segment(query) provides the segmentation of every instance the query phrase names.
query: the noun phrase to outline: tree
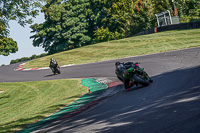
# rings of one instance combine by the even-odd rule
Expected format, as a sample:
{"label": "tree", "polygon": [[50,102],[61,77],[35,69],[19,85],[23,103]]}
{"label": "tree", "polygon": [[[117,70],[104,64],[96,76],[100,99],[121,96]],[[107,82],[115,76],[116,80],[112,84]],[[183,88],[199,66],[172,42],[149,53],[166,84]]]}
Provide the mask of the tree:
{"label": "tree", "polygon": [[95,43],[97,42],[106,41],[123,38],[125,36],[124,31],[124,23],[126,23],[126,19],[124,15],[125,15],[129,8],[129,4],[131,3],[131,0],[120,0],[122,1],[116,0],[105,0],[104,2],[103,13],[101,14],[105,15],[102,17],[102,24],[100,28],[99,26],[96,32],[95,30],[95,37],[94,41]]}
{"label": "tree", "polygon": [[140,32],[151,28],[155,26],[156,19],[155,18],[153,7],[153,5],[151,1],[147,0],[137,0],[137,1],[130,3],[129,8],[124,17],[126,21],[124,24],[124,28],[125,37],[132,36],[132,35]]}
{"label": "tree", "polygon": [[95,32],[95,39],[94,39],[96,42],[105,41],[127,37],[139,32],[153,27],[155,23],[155,17],[153,9],[153,5],[151,1],[147,0],[107,0],[105,3],[105,16],[102,20],[103,26],[100,28]]}
{"label": "tree", "polygon": [[186,0],[181,0],[183,1],[176,1],[175,4],[177,7],[178,11],[180,15],[178,16],[190,16],[194,15],[194,12],[199,9],[199,1],[197,0],[188,0],[190,1]]}
{"label": "tree", "polygon": [[104,5],[105,5],[104,1],[106,0],[89,0],[89,4],[88,5],[85,9],[86,19],[87,24],[88,22],[88,26],[87,30],[88,32],[87,34],[91,39],[90,43],[92,43],[93,40],[95,35],[94,34],[94,33],[97,29],[103,25],[102,22],[102,20],[105,16]]}
{"label": "tree", "polygon": [[0,55],[8,56],[10,52],[11,53],[16,53],[14,52],[18,51],[18,49],[16,41],[15,41],[11,38],[3,37],[5,36],[0,36]]}
{"label": "tree", "polygon": [[65,33],[62,34],[64,38],[65,39],[67,40],[67,44],[72,46],[72,48],[75,48],[89,44],[89,43],[91,39],[88,35],[88,30],[87,30],[89,25],[86,17],[87,9],[86,7],[90,5],[89,0],[71,0],[66,3],[66,9],[67,9],[65,14],[64,15],[63,20],[64,18],[63,28],[64,26]]}
{"label": "tree", "polygon": [[35,24],[31,26],[32,30],[33,33],[37,33],[34,35],[30,37],[33,38],[33,46],[37,46],[37,47],[41,46],[46,49],[43,49],[50,54],[51,54],[74,48],[80,47],[86,45],[91,44],[94,32],[96,26],[100,24],[101,20],[98,19],[102,16],[100,12],[101,12],[103,5],[103,0],[78,0],[58,1],[56,2],[53,0],[47,2],[47,4],[43,7],[42,11],[44,12],[45,16],[45,22],[41,24]]}
{"label": "tree", "polygon": [[110,32],[108,28],[108,27],[104,29],[103,27],[99,28],[98,27],[97,31],[94,32],[94,36],[95,34],[96,38],[94,38],[94,43],[97,43],[105,41],[116,40],[122,38],[123,38],[122,34],[118,33],[117,31],[113,32]]}
{"label": "tree", "polygon": [[48,1],[46,5],[42,7],[42,12],[44,12],[45,17],[46,21],[44,23],[31,25],[32,33],[36,32],[37,33],[29,38],[31,38],[35,39],[33,41],[33,46],[42,46],[44,49],[44,51],[48,51],[49,52],[54,53],[55,50],[57,52],[67,49],[66,42],[63,37],[62,35],[63,29],[62,30],[63,24],[62,26],[64,19],[63,21],[63,16],[65,13],[65,6],[64,8],[65,3],[62,3],[54,1]]}
{"label": "tree", "polygon": [[168,10],[172,11],[173,4],[171,0],[151,0],[151,1],[153,5],[153,9],[155,14],[158,13]]}
{"label": "tree", "polygon": [[18,49],[17,44],[13,39],[8,37],[9,35],[9,26],[8,22],[11,20],[17,21],[21,26],[25,26],[25,24],[29,24],[32,23],[32,19],[31,18],[27,19],[29,17],[27,16],[35,17],[38,13],[39,10],[37,8],[41,6],[42,2],[41,0],[34,0],[36,1],[28,0],[1,0],[0,3],[0,55],[8,56],[10,53],[14,53],[19,50]]}

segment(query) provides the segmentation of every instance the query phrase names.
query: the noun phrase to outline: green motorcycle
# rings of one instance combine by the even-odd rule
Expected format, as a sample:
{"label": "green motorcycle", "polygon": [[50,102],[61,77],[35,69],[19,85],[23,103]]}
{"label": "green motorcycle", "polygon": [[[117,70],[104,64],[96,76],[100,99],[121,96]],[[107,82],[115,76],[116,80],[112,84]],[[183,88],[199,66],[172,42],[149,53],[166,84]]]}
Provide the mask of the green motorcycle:
{"label": "green motorcycle", "polygon": [[137,85],[139,84],[144,86],[148,86],[149,84],[153,82],[153,81],[144,70],[144,68],[140,68],[139,65],[139,63],[135,63],[131,62],[124,63],[116,62],[115,64],[116,68],[115,72],[119,80],[121,80],[124,84],[125,89],[130,89],[133,85]]}

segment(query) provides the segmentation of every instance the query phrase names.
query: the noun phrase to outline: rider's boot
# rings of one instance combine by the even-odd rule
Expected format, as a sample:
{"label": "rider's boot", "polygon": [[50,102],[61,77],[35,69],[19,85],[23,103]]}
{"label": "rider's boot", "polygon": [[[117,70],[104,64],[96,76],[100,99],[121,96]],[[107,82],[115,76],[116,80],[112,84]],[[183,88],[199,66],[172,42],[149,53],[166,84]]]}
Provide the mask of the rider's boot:
{"label": "rider's boot", "polygon": [[138,83],[135,83],[136,86],[138,86]]}
{"label": "rider's boot", "polygon": [[135,84],[134,81],[130,81],[129,84],[129,88],[130,88]]}

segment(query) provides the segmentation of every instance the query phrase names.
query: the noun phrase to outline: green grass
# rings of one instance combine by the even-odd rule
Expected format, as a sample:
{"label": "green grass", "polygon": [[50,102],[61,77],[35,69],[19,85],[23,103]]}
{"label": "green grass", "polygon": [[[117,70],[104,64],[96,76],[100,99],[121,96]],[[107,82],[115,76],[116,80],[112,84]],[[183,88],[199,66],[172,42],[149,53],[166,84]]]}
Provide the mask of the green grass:
{"label": "green grass", "polygon": [[190,30],[178,30],[156,33],[157,34],[152,34],[128,38],[117,40],[101,43],[91,45],[59,53],[41,58],[27,62],[24,67],[25,68],[30,68],[45,67],[49,66],[50,58],[54,58],[58,61],[59,65],[76,64],[80,64],[94,62],[107,60],[133,56],[148,54],[163,52],[174,50],[184,49],[186,48],[199,47],[200,45],[200,29],[194,29]]}
{"label": "green grass", "polygon": [[81,86],[81,79],[74,79],[72,80],[60,80],[42,81],[30,82],[8,83],[0,83],[0,91],[5,91],[2,93],[0,93],[0,132],[12,132],[22,128],[29,124],[33,123],[48,116],[64,107],[74,101],[81,96],[87,92],[87,87]]}

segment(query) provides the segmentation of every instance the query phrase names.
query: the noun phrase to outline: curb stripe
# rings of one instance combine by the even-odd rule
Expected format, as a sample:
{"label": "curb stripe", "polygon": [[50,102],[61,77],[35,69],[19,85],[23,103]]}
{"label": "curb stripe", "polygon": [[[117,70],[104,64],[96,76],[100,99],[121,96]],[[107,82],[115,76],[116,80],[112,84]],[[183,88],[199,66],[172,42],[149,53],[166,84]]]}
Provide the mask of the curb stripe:
{"label": "curb stripe", "polygon": [[[49,67],[35,68],[31,68],[27,69],[21,68],[26,64],[24,63],[20,64],[17,68],[16,66],[16,69],[13,70],[16,71],[24,71],[37,70],[42,70],[51,69]],[[62,67],[66,67],[76,65],[74,64],[70,64],[68,65],[64,65],[60,66],[62,69]]]}

